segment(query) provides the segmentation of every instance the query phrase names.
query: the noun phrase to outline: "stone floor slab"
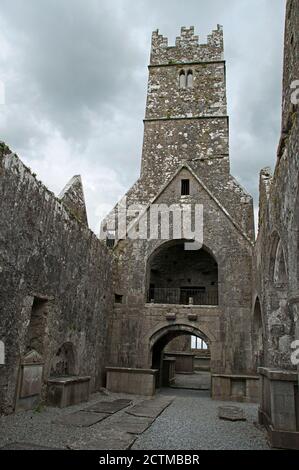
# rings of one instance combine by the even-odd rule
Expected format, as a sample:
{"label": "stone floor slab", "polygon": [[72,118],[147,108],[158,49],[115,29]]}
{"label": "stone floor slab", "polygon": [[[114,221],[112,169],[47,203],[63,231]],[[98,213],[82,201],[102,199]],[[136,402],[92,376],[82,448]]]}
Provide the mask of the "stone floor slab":
{"label": "stone floor slab", "polygon": [[105,431],[99,432],[99,434],[94,436],[87,441],[83,440],[79,440],[75,442],[69,446],[70,449],[79,450],[126,450],[130,448],[136,440],[136,436],[128,433],[117,431],[111,429]]}
{"label": "stone floor slab", "polygon": [[118,421],[111,423],[111,428],[131,434],[137,434],[137,435],[141,434],[148,429],[151,424],[155,421],[151,418],[139,417],[127,414],[122,416]]}
{"label": "stone floor slab", "polygon": [[3,450],[63,450],[61,449],[52,447],[42,446],[35,444],[31,443],[15,442],[16,443],[12,443],[5,445],[6,446],[0,448],[1,452]]}
{"label": "stone floor slab", "polygon": [[97,423],[103,420],[110,415],[106,413],[96,413],[88,411],[79,411],[77,412],[62,416],[53,420],[52,423],[57,424],[68,426],[84,427],[88,427]]}
{"label": "stone floor slab", "polygon": [[125,413],[135,416],[151,418],[156,419],[164,410],[164,409],[168,407],[172,401],[171,399],[164,400],[159,399],[155,399],[151,400],[146,400],[132,407]]}
{"label": "stone floor slab", "polygon": [[218,407],[218,416],[220,419],[232,421],[246,421],[245,413],[244,413],[243,409],[236,406],[220,406],[222,407]]}
{"label": "stone floor slab", "polygon": [[83,410],[85,411],[89,411],[98,413],[102,413],[113,414],[129,406],[132,402],[131,400],[125,399],[116,399],[118,400],[108,401],[101,401],[94,404]]}

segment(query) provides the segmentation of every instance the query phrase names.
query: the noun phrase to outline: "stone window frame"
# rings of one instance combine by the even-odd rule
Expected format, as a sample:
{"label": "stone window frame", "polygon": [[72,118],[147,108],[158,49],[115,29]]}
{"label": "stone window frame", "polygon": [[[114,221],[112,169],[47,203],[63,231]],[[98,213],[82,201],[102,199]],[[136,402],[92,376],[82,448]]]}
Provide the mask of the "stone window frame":
{"label": "stone window frame", "polygon": [[[179,74],[179,81],[178,79],[179,84],[179,88],[182,89],[189,90],[193,88],[194,80],[194,70],[191,68],[187,68],[189,69],[180,69]],[[189,77],[193,77],[192,78],[191,82],[189,82]]]}
{"label": "stone window frame", "polygon": [[288,283],[288,276],[286,259],[285,254],[285,250],[279,233],[275,230],[271,236],[271,245],[269,265],[269,277],[270,281],[275,288],[286,288]]}
{"label": "stone window frame", "polygon": [[264,344],[266,336],[265,325],[262,307],[261,301],[259,295],[256,295],[255,300],[253,304],[252,317],[252,337],[253,347],[255,348],[252,350],[257,352],[256,357],[253,357],[254,366],[257,367],[262,366],[264,361]]}
{"label": "stone window frame", "polygon": [[184,69],[181,69],[179,73],[179,88],[181,89],[185,89],[186,87],[186,73]]}
{"label": "stone window frame", "polygon": [[180,181],[181,184],[180,191],[182,197],[190,196],[191,194],[191,183],[190,178],[181,178]]}

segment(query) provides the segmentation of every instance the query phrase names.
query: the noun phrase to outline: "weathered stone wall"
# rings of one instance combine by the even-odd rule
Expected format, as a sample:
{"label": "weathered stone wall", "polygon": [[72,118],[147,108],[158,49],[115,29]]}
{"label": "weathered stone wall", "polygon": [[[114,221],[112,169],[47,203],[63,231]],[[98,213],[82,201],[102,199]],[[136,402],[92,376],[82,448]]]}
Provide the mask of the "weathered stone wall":
{"label": "weathered stone wall", "polygon": [[291,102],[291,94],[295,91],[291,86],[294,80],[299,80],[299,4],[297,0],[287,1],[285,40],[285,47],[282,118],[282,132],[274,175],[268,167],[260,172],[260,195],[259,232],[255,250],[254,269],[255,273],[254,294],[254,302],[257,297],[260,301],[263,330],[264,356],[263,361],[265,366],[286,369],[295,369],[291,362],[291,343],[295,338],[299,339],[298,323],[299,315],[299,116],[298,105]]}
{"label": "weathered stone wall", "polygon": [[[250,323],[251,301],[251,270],[252,244],[241,231],[236,228],[221,207],[216,204],[197,182],[195,195],[190,197],[186,202],[200,202],[204,208],[204,244],[213,254],[218,263],[218,276],[219,308],[212,309],[215,314],[211,314],[208,308],[194,308],[198,314],[198,319],[193,325],[201,331],[206,325],[217,343],[217,352],[213,356],[215,371],[224,372],[240,372],[249,371],[251,367]],[[111,364],[137,367],[150,367],[147,350],[149,346],[145,333],[151,331],[159,324],[163,325],[166,313],[173,312],[174,306],[170,305],[162,310],[153,304],[150,309],[145,306],[148,285],[147,274],[147,264],[153,252],[166,241],[160,240],[156,241],[138,240],[127,240],[118,242],[115,251],[119,258],[119,279],[118,292],[123,295],[123,305],[115,307],[112,330],[114,340],[111,349]],[[164,203],[169,204],[181,201],[173,196],[181,180],[178,175],[156,201],[160,204]],[[180,321],[190,324],[186,315],[194,310],[176,306],[180,313]],[[195,185],[190,174],[191,182]]]}
{"label": "weathered stone wall", "polygon": [[[218,265],[219,306],[205,306],[159,305],[146,302],[147,298],[149,261],[157,248],[163,247],[164,240],[119,240],[113,250],[118,257],[118,282],[116,286],[117,293],[122,296],[122,304],[115,305],[109,338],[110,365],[129,367],[152,367],[152,342],[159,330],[177,328],[180,333],[202,334],[211,346],[211,372],[241,373],[253,371],[251,338],[252,260],[254,232],[252,199],[230,174],[229,163],[228,120],[226,108],[225,63],[223,59],[223,30],[219,27],[209,38],[207,45],[199,45],[193,30],[184,28],[174,47],[169,47],[166,39],[154,32],[153,36],[142,158],[141,177],[126,195],[128,204],[146,204],[150,208],[151,204],[202,204],[204,213],[204,246],[214,257]],[[180,87],[180,74],[182,70],[193,73],[192,87]],[[190,195],[181,197],[181,180],[185,178],[190,180]]]}
{"label": "weathered stone wall", "polygon": [[[0,366],[0,412],[13,412],[16,396],[16,387],[21,359],[29,348],[33,347],[41,354],[44,364],[44,384],[49,375],[52,363],[58,351],[64,343],[71,343],[75,354],[71,373],[91,376],[92,389],[98,388],[102,383],[105,360],[105,341],[107,334],[107,322],[112,306],[112,254],[80,220],[58,199],[40,183],[22,163],[5,145],[1,143],[0,152],[0,338],[5,343],[6,355],[6,364]],[[30,323],[33,302],[37,307]],[[33,299],[38,299],[42,308],[38,316],[39,302]],[[71,206],[74,210],[74,199]]]}

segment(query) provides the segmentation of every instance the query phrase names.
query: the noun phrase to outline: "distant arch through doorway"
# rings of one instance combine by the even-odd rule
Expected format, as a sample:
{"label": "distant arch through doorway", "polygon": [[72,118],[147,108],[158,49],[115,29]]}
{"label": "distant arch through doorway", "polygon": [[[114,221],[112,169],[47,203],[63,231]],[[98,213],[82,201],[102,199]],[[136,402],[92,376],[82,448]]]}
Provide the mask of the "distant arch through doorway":
{"label": "distant arch through doorway", "polygon": [[149,350],[150,356],[149,360],[152,368],[158,370],[156,385],[159,387],[161,384],[161,380],[163,364],[163,352],[168,343],[178,336],[188,335],[197,337],[203,339],[207,345],[211,346],[215,338],[210,336],[205,328],[202,329],[196,326],[190,324],[182,323],[176,323],[178,324],[168,325],[162,326],[150,335],[149,340]]}

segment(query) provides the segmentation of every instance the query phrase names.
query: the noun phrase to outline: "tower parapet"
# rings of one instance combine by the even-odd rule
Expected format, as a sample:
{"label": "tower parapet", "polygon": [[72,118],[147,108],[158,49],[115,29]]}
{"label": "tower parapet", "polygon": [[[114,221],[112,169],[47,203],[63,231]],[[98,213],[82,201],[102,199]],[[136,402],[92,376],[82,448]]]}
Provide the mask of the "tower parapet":
{"label": "tower parapet", "polygon": [[152,43],[150,65],[155,65],[183,63],[223,61],[223,30],[222,26],[218,25],[216,30],[213,30],[211,34],[207,36],[207,44],[199,44],[199,36],[194,34],[194,28],[192,25],[190,28],[182,27],[180,36],[176,38],[175,46],[169,46],[167,37],[159,34],[159,30],[154,31],[152,35]]}

